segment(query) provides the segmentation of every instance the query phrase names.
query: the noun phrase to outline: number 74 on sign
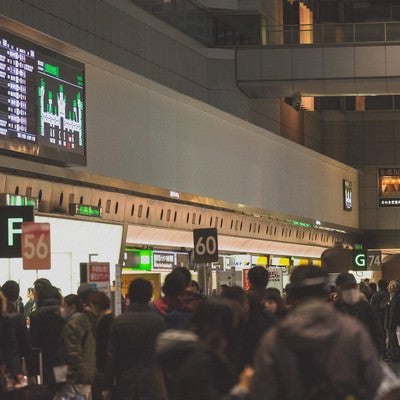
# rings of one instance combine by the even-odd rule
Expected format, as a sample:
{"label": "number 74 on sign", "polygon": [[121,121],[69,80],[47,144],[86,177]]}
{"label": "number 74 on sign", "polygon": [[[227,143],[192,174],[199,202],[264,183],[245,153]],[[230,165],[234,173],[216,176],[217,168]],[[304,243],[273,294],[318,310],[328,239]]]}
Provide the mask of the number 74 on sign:
{"label": "number 74 on sign", "polygon": [[29,270],[46,269],[50,269],[51,263],[50,231],[50,223],[43,223],[25,222],[21,224],[22,231],[21,240],[21,250],[23,261],[23,269]]}

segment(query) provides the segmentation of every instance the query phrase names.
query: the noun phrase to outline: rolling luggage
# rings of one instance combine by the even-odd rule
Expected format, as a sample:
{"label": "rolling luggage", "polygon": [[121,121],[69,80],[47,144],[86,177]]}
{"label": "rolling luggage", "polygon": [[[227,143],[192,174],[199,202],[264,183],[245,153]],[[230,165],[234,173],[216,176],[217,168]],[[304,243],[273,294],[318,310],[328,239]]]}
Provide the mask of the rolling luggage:
{"label": "rolling luggage", "polygon": [[23,388],[14,391],[14,395],[13,400],[52,400],[54,396],[54,390],[47,385],[43,384],[43,358],[42,353],[38,350],[38,369],[37,384],[27,386]]}

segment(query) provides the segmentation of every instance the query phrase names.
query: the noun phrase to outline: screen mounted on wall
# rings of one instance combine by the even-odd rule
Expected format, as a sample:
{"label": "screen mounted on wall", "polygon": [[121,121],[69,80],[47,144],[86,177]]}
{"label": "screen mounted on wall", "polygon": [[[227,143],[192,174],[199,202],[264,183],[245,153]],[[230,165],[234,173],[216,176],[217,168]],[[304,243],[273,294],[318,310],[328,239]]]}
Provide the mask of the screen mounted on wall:
{"label": "screen mounted on wall", "polygon": [[47,162],[68,165],[86,165],[85,114],[84,79],[84,64],[81,63],[2,30],[0,30],[0,150],[9,154],[17,154]]}

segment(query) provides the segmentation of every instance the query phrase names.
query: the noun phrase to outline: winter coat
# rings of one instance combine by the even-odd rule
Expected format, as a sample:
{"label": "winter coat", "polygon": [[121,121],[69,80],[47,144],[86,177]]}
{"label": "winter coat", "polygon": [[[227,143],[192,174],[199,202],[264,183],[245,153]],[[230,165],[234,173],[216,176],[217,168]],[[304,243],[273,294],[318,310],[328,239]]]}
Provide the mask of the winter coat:
{"label": "winter coat", "polygon": [[352,316],[358,319],[366,328],[369,333],[372,340],[378,350],[379,354],[383,354],[384,344],[384,331],[378,315],[369,302],[365,300],[361,300],[353,305],[348,305],[340,299],[335,303],[336,309],[344,313]]}
{"label": "winter coat", "polygon": [[192,312],[185,308],[185,306],[182,302],[176,301],[171,301],[166,298],[161,298],[154,301],[150,306],[158,313],[164,318],[166,325],[167,329],[187,329],[189,326],[190,320],[192,316]]}
{"label": "winter coat", "polygon": [[[40,350],[43,358],[43,362],[44,384],[53,384],[54,380],[53,367],[59,364],[57,353],[59,338],[65,322],[61,316],[59,304],[58,300],[54,299],[54,302],[50,302],[33,311],[30,317],[30,327],[29,334],[32,347]],[[38,370],[35,374],[39,374]]]}
{"label": "winter coat", "polygon": [[147,304],[141,304],[135,303],[128,306],[127,311],[115,318],[111,326],[110,343],[111,367],[107,367],[106,376],[107,385],[111,385],[114,376],[116,383],[116,387],[113,392],[113,399],[124,400],[156,399],[161,399],[161,392],[160,377],[156,368],[155,346],[157,336],[166,329],[164,319],[159,315]]}
{"label": "winter coat", "polygon": [[234,371],[229,362],[214,351],[208,348],[200,342],[195,334],[189,331],[182,331],[170,330],[161,335],[158,342],[157,351],[158,360],[165,379],[166,388],[168,393],[168,399],[175,400],[233,400],[237,398],[230,394],[230,389],[236,384]]}
{"label": "winter coat", "polygon": [[382,378],[382,371],[376,350],[363,326],[355,319],[336,311],[331,304],[322,301],[313,300],[304,303],[296,307],[276,328],[272,328],[262,339],[255,358],[255,374],[252,382],[251,393],[251,400],[309,400],[313,398],[311,393],[317,394],[317,389],[322,390],[330,395],[318,395],[314,398],[335,399],[345,399],[347,395],[353,395],[356,400],[372,400],[378,388]]}
{"label": "winter coat", "polygon": [[87,316],[82,313],[73,313],[67,320],[65,325],[62,330],[60,338],[58,352],[60,361],[68,365],[67,381],[70,383],[81,384],[92,384],[94,380],[96,370],[95,345],[95,340],[92,331],[92,326]]}
{"label": "winter coat", "polygon": [[7,372],[11,373],[14,376],[21,373],[21,367],[19,358],[17,341],[13,325],[9,317],[0,315],[0,366],[5,365]]}

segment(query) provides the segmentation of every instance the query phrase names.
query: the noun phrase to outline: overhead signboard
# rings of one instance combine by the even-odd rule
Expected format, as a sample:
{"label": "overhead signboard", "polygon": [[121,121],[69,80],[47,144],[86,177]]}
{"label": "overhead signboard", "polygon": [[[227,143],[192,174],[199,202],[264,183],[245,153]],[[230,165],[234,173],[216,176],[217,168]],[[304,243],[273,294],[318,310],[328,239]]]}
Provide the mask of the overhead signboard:
{"label": "overhead signboard", "polygon": [[346,211],[352,211],[352,206],[353,204],[352,199],[353,197],[352,182],[345,179],[343,179],[343,209]]}
{"label": "overhead signboard", "polygon": [[0,209],[0,258],[21,258],[21,245],[22,223],[27,222],[33,222],[34,218],[34,211],[32,206],[2,206]]}
{"label": "overhead signboard", "polygon": [[9,152],[53,163],[86,165],[86,160],[84,78],[84,64],[43,47],[23,38],[0,29],[0,149]]}
{"label": "overhead signboard", "polygon": [[400,207],[400,168],[378,168],[378,203],[379,207],[383,207],[387,208],[392,207]]}
{"label": "overhead signboard", "polygon": [[193,229],[194,245],[194,259],[195,263],[210,263],[218,261],[218,249],[217,228],[208,228],[206,229]]}
{"label": "overhead signboard", "polygon": [[50,235],[50,223],[44,223],[24,222],[22,225],[21,247],[23,262],[23,269],[28,270],[51,269],[51,258]]}
{"label": "overhead signboard", "polygon": [[356,270],[363,271],[368,269],[368,257],[367,250],[362,249],[360,250],[353,250],[353,266],[354,270]]}

